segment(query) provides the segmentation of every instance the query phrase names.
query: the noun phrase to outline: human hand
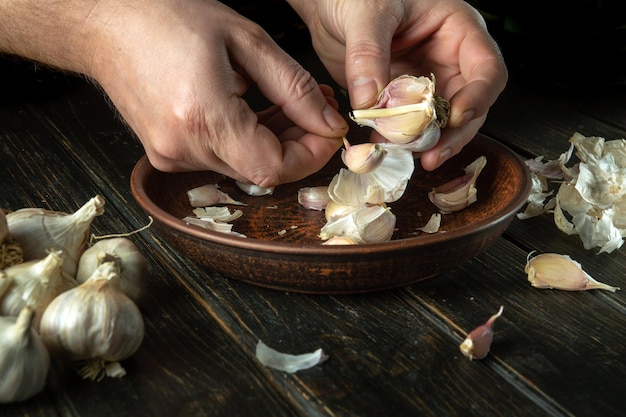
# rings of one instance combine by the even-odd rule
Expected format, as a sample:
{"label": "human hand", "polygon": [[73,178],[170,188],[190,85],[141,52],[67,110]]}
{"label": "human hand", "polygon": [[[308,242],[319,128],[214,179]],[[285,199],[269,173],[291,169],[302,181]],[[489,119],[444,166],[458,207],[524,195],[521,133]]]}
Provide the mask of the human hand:
{"label": "human hand", "polygon": [[[349,91],[351,106],[355,109],[368,108],[374,104],[378,94],[392,78],[403,74],[424,75],[436,74],[437,94],[449,100],[451,105],[451,115],[437,145],[419,156],[424,169],[432,170],[460,151],[475,135],[484,122],[489,108],[505,87],[508,74],[498,47],[488,33],[484,21],[477,11],[462,0],[288,0],[306,23],[312,35],[313,46],[332,77]],[[372,141],[383,140],[377,133],[372,132]]]}
{"label": "human hand", "polygon": [[[89,73],[103,88],[124,119],[140,139],[152,164],[158,169],[168,171],[213,170],[238,180],[267,187],[300,179],[322,168],[342,143],[340,139],[347,131],[347,123],[337,111],[337,105],[330,87],[318,85],[311,75],[276,45],[270,37],[258,26],[216,1],[141,0],[103,1],[93,10],[87,23],[92,29],[94,52]],[[242,97],[252,82],[276,106],[258,114],[254,113]]]}

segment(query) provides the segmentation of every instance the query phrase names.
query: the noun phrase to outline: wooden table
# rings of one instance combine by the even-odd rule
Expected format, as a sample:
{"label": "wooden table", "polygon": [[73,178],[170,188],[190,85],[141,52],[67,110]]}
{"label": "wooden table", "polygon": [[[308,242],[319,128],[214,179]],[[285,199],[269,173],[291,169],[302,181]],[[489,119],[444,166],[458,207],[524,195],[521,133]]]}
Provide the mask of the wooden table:
{"label": "wooden table", "polygon": [[[122,363],[129,374],[123,378],[90,383],[54,361],[45,391],[25,403],[0,405],[2,417],[25,416],[147,416],[348,416],[622,416],[626,408],[626,249],[600,255],[594,250],[584,250],[578,238],[558,231],[549,215],[523,221],[516,219],[497,243],[475,258],[441,276],[401,289],[364,295],[313,296],[267,290],[231,280],[201,268],[181,256],[151,229],[132,237],[149,260],[149,294],[142,306],[147,333],[138,353]],[[129,173],[144,151],[93,86],[82,80],[27,67],[3,76],[0,95],[0,206],[6,210],[36,206],[71,212],[98,193],[106,199],[106,212],[93,223],[93,232],[103,234],[139,229],[148,222],[145,214],[134,200],[129,189]],[[574,90],[513,77],[485,124],[482,132],[506,144],[525,158],[541,155],[552,159],[568,148],[568,138],[576,131],[609,139],[626,138],[626,105],[622,89],[597,87],[593,82]],[[574,292],[535,289],[529,285],[524,270],[527,254],[532,250],[568,254],[580,262],[594,278],[625,289],[614,293],[600,291]],[[254,356],[258,339],[283,352],[302,353],[322,347],[331,359],[309,370],[288,374],[263,367]],[[461,355],[458,347],[466,334],[494,313],[503,304],[505,314],[497,321],[491,354],[482,361],[471,361]]]}

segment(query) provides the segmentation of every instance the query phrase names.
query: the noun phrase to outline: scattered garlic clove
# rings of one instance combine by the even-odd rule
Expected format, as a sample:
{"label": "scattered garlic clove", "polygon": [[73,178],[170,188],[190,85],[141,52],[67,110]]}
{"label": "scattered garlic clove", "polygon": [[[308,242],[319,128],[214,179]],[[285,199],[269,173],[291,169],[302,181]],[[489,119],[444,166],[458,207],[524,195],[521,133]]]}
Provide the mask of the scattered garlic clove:
{"label": "scattered garlic clove", "polygon": [[26,306],[33,308],[36,314],[33,323],[34,329],[39,329],[39,322],[46,307],[60,294],[75,287],[77,282],[62,269],[64,254],[60,251],[51,250],[44,259],[28,261],[6,268],[3,272],[11,283],[11,285],[0,298],[0,314],[4,315],[15,316]]}
{"label": "scattered garlic clove", "polygon": [[568,255],[564,255],[552,253],[546,253],[535,256],[531,258],[533,251],[528,256],[527,262],[525,266],[525,273],[527,273],[529,281],[533,287],[541,289],[557,289],[571,291],[579,291],[595,289],[601,289],[613,292],[620,289],[597,281],[583,270],[581,264],[571,259]]}
{"label": "scattered garlic clove", "polygon": [[80,372],[84,378],[99,379],[105,376],[106,372],[105,368],[108,363],[121,361],[135,353],[143,341],[144,333],[144,322],[141,312],[134,302],[121,291],[117,266],[112,262],[103,262],[94,272],[91,277],[78,286],[57,296],[47,307],[41,320],[40,331],[42,339],[52,355],[74,361],[86,361],[84,369],[90,372]]}
{"label": "scattered garlic clove", "polygon": [[146,259],[132,240],[125,237],[113,237],[100,240],[96,242],[83,253],[79,260],[78,268],[76,276],[76,280],[79,284],[85,282],[103,262],[113,262],[118,268],[118,272],[120,276],[120,286],[123,292],[136,303],[139,303],[145,294],[148,274]]}
{"label": "scattered garlic clove", "polygon": [[26,307],[19,312],[18,317],[0,317],[0,376],[0,404],[16,402],[27,400],[42,391],[45,386],[47,376],[50,366],[50,359],[49,354],[39,335],[31,326],[35,313],[33,309]]}
{"label": "scattered garlic clove", "polygon": [[299,189],[297,194],[298,198],[298,203],[307,209],[320,211],[325,209],[330,200],[327,186],[315,186],[313,187],[306,187]]}
{"label": "scattered garlic clove", "polygon": [[503,311],[503,306],[501,306],[498,312],[494,315],[490,317],[486,323],[476,328],[468,334],[465,340],[459,346],[462,353],[471,360],[476,359],[482,359],[488,355],[493,339],[493,328],[495,320],[500,317]]}
{"label": "scattered garlic clove", "polygon": [[236,180],[236,185],[243,191],[249,195],[254,196],[260,196],[269,195],[273,194],[275,187],[261,187],[257,185],[253,184],[244,183]]}
{"label": "scattered garlic clove", "polygon": [[475,184],[479,175],[487,162],[485,157],[481,156],[465,168],[465,175],[464,175],[438,187],[433,188],[428,195],[431,202],[443,213],[448,213],[462,210],[477,201],[477,191]]}
{"label": "scattered garlic clove", "polygon": [[50,249],[62,250],[64,255],[64,271],[70,275],[75,276],[79,259],[86,246],[90,227],[95,217],[103,214],[105,201],[101,196],[97,195],[86,203],[74,213],[68,213],[37,208],[23,208],[12,212],[6,215],[7,221],[11,235],[19,243],[22,248],[25,260],[34,260],[44,258]]}
{"label": "scattered garlic clove", "polygon": [[343,138],[345,148],[342,150],[341,157],[347,168],[356,173],[361,174],[370,172],[378,167],[382,162],[386,155],[386,151],[381,145],[373,143],[367,143],[352,145],[348,142],[346,138]]}
{"label": "scattered garlic clove", "polygon": [[257,344],[255,354],[260,363],[267,367],[289,373],[294,373],[301,370],[305,370],[313,367],[323,362],[328,359],[321,348],[314,351],[314,352],[296,355],[283,353],[269,347],[259,339]]}
{"label": "scattered garlic clove", "polygon": [[[449,108],[449,103],[444,99],[435,95],[435,77],[418,77],[407,75],[402,75],[391,81],[381,92],[375,105],[371,109],[355,110],[349,113],[350,118],[362,126],[368,126],[374,129],[389,141],[395,143],[408,143],[418,140],[425,131],[442,127],[447,123]],[[435,145],[431,142],[430,147]]]}
{"label": "scattered garlic clove", "polygon": [[377,243],[389,241],[393,234],[395,227],[396,219],[395,215],[391,212],[390,208],[376,205],[372,206],[363,206],[352,212],[344,216],[338,217],[334,217],[322,227],[320,235],[321,240],[327,240],[335,236],[349,237],[359,244],[366,243]]}
{"label": "scattered garlic clove", "polygon": [[242,202],[234,200],[230,195],[219,190],[219,185],[215,184],[208,184],[188,190],[187,194],[191,207],[201,207],[212,206],[220,204],[241,205],[245,206],[246,204]]}

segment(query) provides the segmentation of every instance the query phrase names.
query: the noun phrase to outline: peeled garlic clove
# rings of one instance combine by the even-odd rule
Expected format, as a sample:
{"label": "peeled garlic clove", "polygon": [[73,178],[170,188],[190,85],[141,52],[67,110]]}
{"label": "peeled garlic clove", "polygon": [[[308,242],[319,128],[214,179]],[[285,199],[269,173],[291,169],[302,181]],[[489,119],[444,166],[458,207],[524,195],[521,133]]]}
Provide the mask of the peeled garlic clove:
{"label": "peeled garlic clove", "polygon": [[48,352],[37,332],[33,329],[31,325],[35,312],[30,308],[24,307],[17,317],[0,317],[0,376],[0,403],[9,403],[27,400],[42,391],[45,385],[47,376],[50,366],[50,360]]}
{"label": "peeled garlic clove", "polygon": [[389,141],[395,143],[408,143],[418,139],[427,129],[437,129],[446,125],[449,111],[449,105],[447,101],[435,95],[435,77],[417,77],[409,75],[403,75],[391,81],[380,94],[376,103],[371,109],[353,110],[349,115],[356,123],[362,126],[368,126],[374,129]]}
{"label": "peeled garlic clove", "polygon": [[393,234],[395,226],[396,218],[389,208],[376,205],[374,206],[363,206],[347,215],[339,217],[334,217],[322,227],[320,234],[321,240],[327,240],[335,236],[339,236],[348,237],[360,244],[365,243],[377,243],[389,241]]}
{"label": "peeled garlic clove", "polygon": [[352,171],[360,174],[370,172],[378,167],[382,162],[385,156],[386,152],[384,148],[378,144],[372,143],[367,143],[352,145],[344,138],[345,149],[342,150],[341,157],[345,165]]}
{"label": "peeled garlic clove", "polygon": [[274,191],[274,187],[261,187],[257,185],[253,184],[244,183],[236,180],[236,185],[243,191],[249,195],[254,196],[258,196],[271,195]]}
{"label": "peeled garlic clove", "polygon": [[112,262],[118,267],[118,271],[120,278],[120,286],[123,292],[136,303],[140,302],[145,293],[148,272],[146,259],[132,240],[125,237],[113,237],[100,240],[96,242],[84,252],[80,258],[76,276],[76,280],[79,284],[85,282],[103,262]]}
{"label": "peeled garlic clove", "polygon": [[107,362],[116,362],[127,358],[137,351],[144,337],[144,323],[142,315],[135,303],[121,291],[117,266],[112,262],[104,262],[96,270],[91,277],[78,286],[57,296],[46,309],[41,320],[40,333],[43,341],[53,356],[57,356],[74,361],[88,360],[88,367],[94,374],[84,376],[95,380],[103,375]]}
{"label": "peeled garlic clove", "polygon": [[327,186],[317,186],[313,187],[305,187],[298,190],[298,203],[304,207],[308,209],[320,211],[325,209],[330,200]]}
{"label": "peeled garlic clove", "polygon": [[46,257],[40,260],[27,261],[7,268],[3,271],[11,285],[0,298],[0,314],[15,316],[26,306],[32,307],[36,314],[33,323],[34,328],[38,329],[42,313],[53,299],[62,293],[75,287],[77,282],[63,270],[63,255],[61,251],[52,250]]}
{"label": "peeled garlic clove", "polygon": [[528,256],[525,271],[532,286],[541,289],[558,289],[570,291],[579,291],[595,289],[601,289],[613,292],[620,289],[597,281],[583,270],[581,264],[571,259],[568,255],[564,255],[552,253],[541,254],[531,258],[532,252]]}
{"label": "peeled garlic clove", "polygon": [[479,175],[487,162],[485,157],[481,156],[465,168],[465,175],[433,189],[429,192],[428,197],[433,204],[438,207],[441,212],[446,213],[462,210],[477,201],[475,184]]}
{"label": "peeled garlic clove", "polygon": [[208,184],[188,190],[187,194],[191,207],[199,207],[212,206],[220,204],[241,205],[246,205],[246,204],[233,199],[226,193],[222,192],[217,184]]}
{"label": "peeled garlic clove", "polygon": [[468,334],[466,338],[459,347],[464,356],[468,357],[470,360],[477,359],[482,359],[488,355],[493,338],[493,328],[495,320],[500,317],[503,311],[503,306],[501,306],[498,312],[494,315],[490,317],[486,323],[478,327]]}
{"label": "peeled garlic clove", "polygon": [[95,217],[103,214],[105,201],[102,197],[98,195],[87,202],[75,212],[70,214],[62,212],[36,208],[25,208],[17,210],[6,215],[7,221],[11,235],[19,243],[22,248],[25,260],[32,260],[44,258],[50,249],[62,250],[64,255],[64,271],[70,275],[75,276],[79,258],[85,248],[89,233],[89,229]]}

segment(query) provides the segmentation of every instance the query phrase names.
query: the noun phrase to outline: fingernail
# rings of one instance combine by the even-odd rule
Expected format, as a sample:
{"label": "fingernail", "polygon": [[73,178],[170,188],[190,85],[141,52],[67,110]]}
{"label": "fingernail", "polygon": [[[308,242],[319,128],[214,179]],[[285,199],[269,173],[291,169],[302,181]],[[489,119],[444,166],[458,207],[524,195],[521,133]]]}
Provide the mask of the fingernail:
{"label": "fingernail", "polygon": [[323,111],[323,116],[328,126],[335,130],[345,130],[347,127],[347,123],[345,119],[331,106],[327,105]]}
{"label": "fingernail", "polygon": [[375,100],[378,95],[378,87],[374,79],[368,78],[358,78],[352,83],[351,96],[351,102],[354,108],[360,109],[361,108],[370,107],[373,105]]}

